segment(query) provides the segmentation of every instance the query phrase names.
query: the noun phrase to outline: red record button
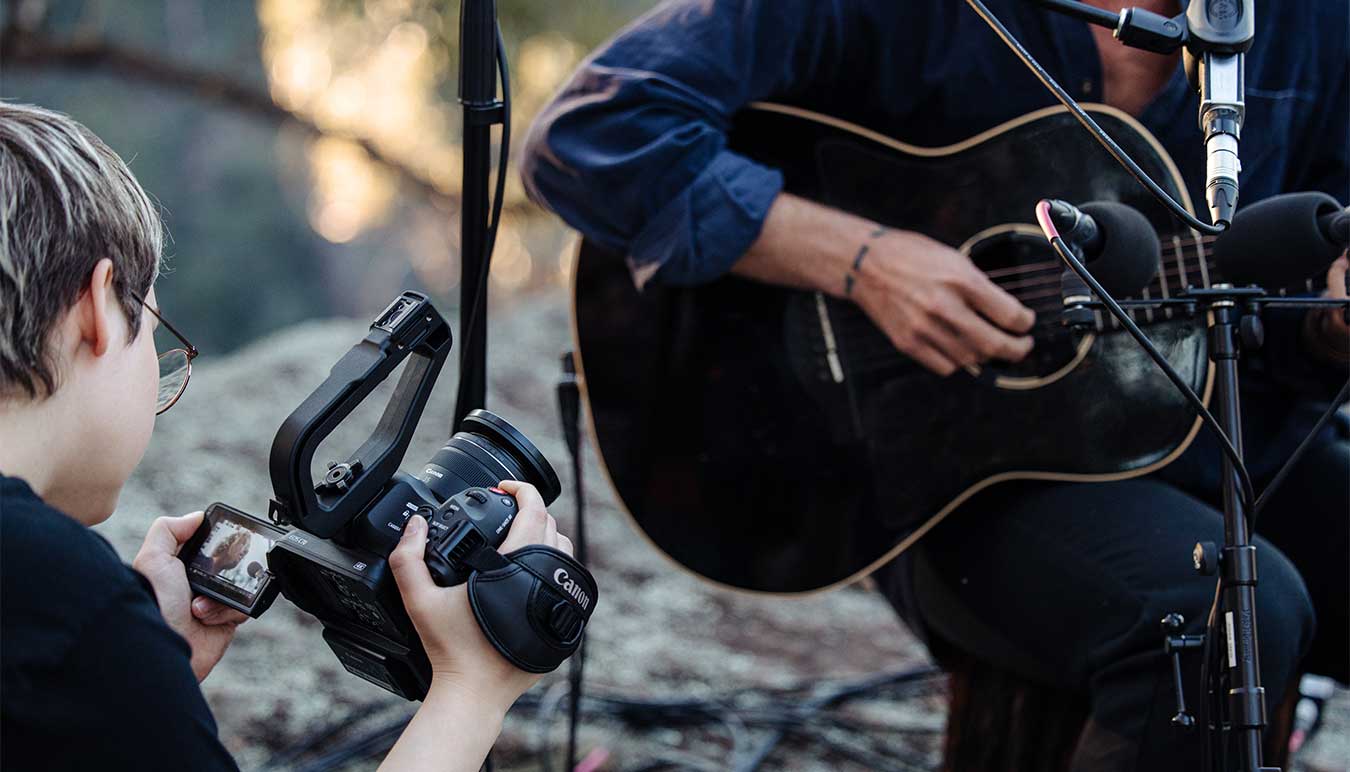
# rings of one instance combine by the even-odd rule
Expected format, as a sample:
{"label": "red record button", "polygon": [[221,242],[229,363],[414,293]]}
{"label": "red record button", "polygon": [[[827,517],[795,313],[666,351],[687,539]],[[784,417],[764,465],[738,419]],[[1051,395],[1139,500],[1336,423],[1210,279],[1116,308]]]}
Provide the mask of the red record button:
{"label": "red record button", "polygon": [[504,495],[510,495],[507,492],[497,487],[490,487],[488,490],[494,493]]}

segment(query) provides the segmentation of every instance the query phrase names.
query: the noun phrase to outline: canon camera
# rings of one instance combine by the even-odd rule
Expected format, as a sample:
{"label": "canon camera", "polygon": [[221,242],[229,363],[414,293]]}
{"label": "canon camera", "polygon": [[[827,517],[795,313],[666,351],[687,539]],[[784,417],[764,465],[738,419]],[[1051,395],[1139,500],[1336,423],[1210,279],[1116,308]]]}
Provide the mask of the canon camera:
{"label": "canon camera", "polygon": [[[487,410],[473,410],[439,451],[414,475],[397,470],[451,346],[451,329],[423,294],[404,292],[373,321],[366,336],[335,364],[326,379],[282,424],[271,448],[270,471],[274,491],[268,523],[222,504],[212,505],[200,530],[181,552],[193,589],[256,617],[265,611],[279,593],[323,622],[323,637],[347,670],[408,699],[422,699],[430,685],[431,666],[401,599],[387,560],[411,514],[419,514],[429,522],[427,560],[434,580],[443,587],[467,582],[474,614],[486,637],[508,661],[532,673],[552,670],[575,650],[596,602],[597,588],[587,569],[558,550],[536,544],[503,557],[497,551],[518,511],[514,497],[495,487],[500,480],[520,480],[534,485],[548,504],[561,493],[557,475],[538,449],[508,422]],[[403,361],[407,363],[374,432],[348,459],[328,463],[328,472],[316,484],[310,471],[318,445]]]}

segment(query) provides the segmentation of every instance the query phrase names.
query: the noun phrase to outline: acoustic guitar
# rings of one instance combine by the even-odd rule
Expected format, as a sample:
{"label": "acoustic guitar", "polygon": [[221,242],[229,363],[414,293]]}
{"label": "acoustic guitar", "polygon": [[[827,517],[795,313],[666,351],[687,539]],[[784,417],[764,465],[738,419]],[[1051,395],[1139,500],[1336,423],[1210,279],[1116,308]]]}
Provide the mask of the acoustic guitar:
{"label": "acoustic guitar", "polygon": [[[1130,337],[1099,316],[1096,333],[1071,333],[1059,324],[1061,266],[1034,224],[1034,202],[1051,197],[1072,201],[1117,200],[1142,210],[1158,230],[1163,247],[1156,277],[1142,297],[1164,297],[1217,280],[1202,236],[1184,230],[1059,107],[1037,111],[946,148],[913,146],[831,117],[762,102],[737,115],[730,147],[784,172],[787,191],[895,228],[918,231],[953,246],[1037,313],[1034,351],[1021,363],[939,378],[901,354],[855,304],[825,295],[728,277],[696,288],[636,287],[623,256],[582,241],[574,271],[574,323],[580,376],[602,465],[628,514],[655,546],[681,566],[721,585],[751,591],[794,594],[827,589],[857,579],[896,556],[977,491],[1002,481],[1021,479],[1105,481],[1147,474],[1180,455],[1200,427],[1196,416]],[[1180,310],[1136,312],[1136,319],[1195,390],[1208,398],[1211,371],[1203,326]],[[1174,197],[1194,211],[1179,172],[1156,139],[1130,116],[1107,106],[1091,106],[1095,119]]]}

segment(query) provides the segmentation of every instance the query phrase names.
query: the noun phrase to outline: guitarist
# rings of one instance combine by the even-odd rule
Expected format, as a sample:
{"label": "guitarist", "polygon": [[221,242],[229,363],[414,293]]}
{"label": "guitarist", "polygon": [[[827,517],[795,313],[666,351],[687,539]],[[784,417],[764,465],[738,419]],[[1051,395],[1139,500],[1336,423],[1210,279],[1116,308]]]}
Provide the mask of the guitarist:
{"label": "guitarist", "polygon": [[[768,100],[825,113],[917,145],[944,146],[1051,103],[1052,99],[965,4],[951,0],[669,0],[634,23],[590,57],[540,117],[529,138],[522,169],[529,192],[594,242],[627,255],[634,283],[698,284],[731,272],[767,282],[817,290],[855,301],[902,352],[944,377],[973,362],[1022,359],[1031,349],[1034,313],[990,282],[963,254],[920,234],[900,231],[784,193],[782,175],[726,148],[731,116],[752,101]],[[900,615],[934,647],[955,647],[1005,669],[1090,698],[1090,718],[1072,758],[1074,770],[1178,770],[1198,768],[1201,742],[1168,726],[1175,707],[1157,624],[1169,610],[1185,613],[1189,633],[1201,632],[1215,582],[1193,574],[1183,556],[1198,537],[1222,542],[1217,447],[1203,431],[1186,454],[1158,474],[1099,485],[1019,481],[995,486],[977,495],[876,577]],[[1261,523],[1258,601],[1262,681],[1273,709],[1304,667],[1347,681],[1348,629],[1345,572],[1350,504],[1350,429],[1342,413],[1285,483]],[[1343,201],[1349,197],[1346,7],[1344,0],[1258,2],[1258,36],[1247,58],[1247,121],[1242,138],[1244,203],[1292,190],[1323,190]],[[1178,163],[1194,200],[1203,201],[1204,146],[1194,121],[1199,106],[1177,55],[1166,57],[1124,48],[1103,31],[1018,0],[989,0],[993,11],[1078,100],[1112,105],[1139,118]],[[1254,477],[1268,481],[1345,376],[1350,330],[1337,314],[1270,312],[1265,350],[1245,362],[1243,398]],[[1345,257],[1327,274],[1331,293],[1344,294]],[[1178,0],[1142,0],[1141,6],[1169,16],[1179,13]],[[1199,656],[1183,659],[1192,688],[1198,681]],[[1120,0],[1093,0],[1115,12]]]}

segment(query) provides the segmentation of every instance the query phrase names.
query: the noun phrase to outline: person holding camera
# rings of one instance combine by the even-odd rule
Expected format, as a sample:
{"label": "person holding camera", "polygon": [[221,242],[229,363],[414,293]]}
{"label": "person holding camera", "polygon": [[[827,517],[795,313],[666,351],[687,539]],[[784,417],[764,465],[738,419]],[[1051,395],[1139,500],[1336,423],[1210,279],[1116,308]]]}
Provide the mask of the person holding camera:
{"label": "person holding camera", "polygon": [[[120,158],[85,127],[62,114],[32,106],[0,102],[0,615],[0,736],[6,769],[235,769],[198,684],[220,659],[246,616],[202,596],[194,599],[178,551],[202,524],[202,512],[155,520],[130,568],[92,528],[112,516],[122,488],[147,447],[157,414],[171,406],[187,383],[184,368],[158,358],[152,332],[163,321],[153,287],[160,265],[163,231],[158,211]],[[429,656],[433,674],[429,694],[383,764],[384,770],[478,770],[511,704],[540,677],[516,668],[493,649],[474,620],[465,586],[436,586],[425,563],[427,522],[414,515],[389,558],[403,601]],[[524,483],[503,480],[501,487],[518,499],[519,513],[500,552],[539,543],[572,553],[536,489]]]}

